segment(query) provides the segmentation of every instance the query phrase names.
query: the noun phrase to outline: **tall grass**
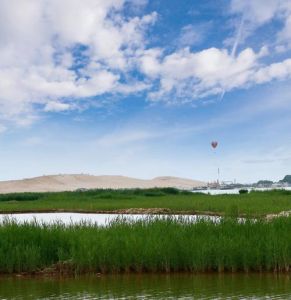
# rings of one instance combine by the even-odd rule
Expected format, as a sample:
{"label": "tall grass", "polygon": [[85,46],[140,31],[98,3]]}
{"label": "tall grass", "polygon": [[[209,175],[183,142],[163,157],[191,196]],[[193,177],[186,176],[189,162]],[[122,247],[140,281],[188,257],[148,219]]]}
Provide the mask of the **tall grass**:
{"label": "tall grass", "polygon": [[240,222],[234,219],[224,219],[218,223],[206,220],[201,220],[195,223],[182,219],[178,221],[170,218],[158,219],[151,218],[142,221],[130,222],[120,218],[105,227],[98,227],[92,224],[84,224],[65,226],[61,224],[47,225],[34,223],[18,224],[6,220],[0,227],[0,272],[4,273],[27,272],[35,272],[53,266],[56,272],[67,271],[73,273],[100,272],[104,273],[125,272],[176,272],[185,271],[189,272],[260,271],[280,271],[289,272],[291,265],[291,218],[279,218],[269,222],[261,220]]}
{"label": "tall grass", "polygon": [[15,201],[32,201],[39,200],[47,195],[47,193],[11,193],[7,194],[0,194],[0,202]]}
{"label": "tall grass", "polygon": [[79,191],[73,192],[43,193],[25,193],[0,195],[0,212],[5,212],[54,211],[66,211],[77,212],[87,211],[94,212],[99,211],[104,211],[108,212],[116,210],[124,210],[132,208],[157,208],[166,209],[170,212],[175,213],[207,213],[211,212],[215,214],[263,216],[267,214],[276,213],[283,211],[291,210],[291,191],[277,190],[279,191],[257,192],[252,192],[248,194],[236,195],[217,195],[215,196],[181,191],[171,188],[166,188],[162,189],[143,189],[121,190],[92,190],[83,192]]}

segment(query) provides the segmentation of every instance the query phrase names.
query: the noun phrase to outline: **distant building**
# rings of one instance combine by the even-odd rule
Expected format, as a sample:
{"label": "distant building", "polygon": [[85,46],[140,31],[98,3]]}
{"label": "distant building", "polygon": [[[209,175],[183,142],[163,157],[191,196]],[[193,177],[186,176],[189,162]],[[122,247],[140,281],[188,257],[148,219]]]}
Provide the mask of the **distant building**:
{"label": "distant building", "polygon": [[257,182],[256,186],[259,188],[268,188],[272,187],[273,183],[273,181],[267,180],[261,180]]}

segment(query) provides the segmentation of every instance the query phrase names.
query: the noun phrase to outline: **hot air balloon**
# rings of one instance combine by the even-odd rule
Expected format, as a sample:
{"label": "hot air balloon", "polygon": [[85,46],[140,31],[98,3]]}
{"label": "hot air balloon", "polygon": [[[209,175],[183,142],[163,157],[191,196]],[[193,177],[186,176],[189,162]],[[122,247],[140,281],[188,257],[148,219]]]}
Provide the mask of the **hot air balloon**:
{"label": "hot air balloon", "polygon": [[216,141],[212,141],[211,144],[212,148],[214,149],[218,146],[218,142]]}
{"label": "hot air balloon", "polygon": [[218,145],[218,141],[212,141],[211,143],[211,147],[212,147],[214,152],[215,158],[217,165],[217,186],[219,186],[220,168],[219,170],[218,162],[216,154],[216,149]]}

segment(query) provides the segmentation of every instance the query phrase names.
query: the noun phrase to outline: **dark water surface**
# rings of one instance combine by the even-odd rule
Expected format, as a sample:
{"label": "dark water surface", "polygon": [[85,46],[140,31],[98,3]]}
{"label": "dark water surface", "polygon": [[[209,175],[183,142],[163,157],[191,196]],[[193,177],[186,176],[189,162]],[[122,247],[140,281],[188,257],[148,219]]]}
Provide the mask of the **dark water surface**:
{"label": "dark water surface", "polygon": [[215,274],[207,275],[191,275],[180,274],[176,275],[141,275],[89,276],[74,278],[32,278],[4,277],[0,278],[0,299],[112,299],[291,299],[291,277],[287,275],[257,274],[241,275],[243,274],[233,274],[219,275]]}

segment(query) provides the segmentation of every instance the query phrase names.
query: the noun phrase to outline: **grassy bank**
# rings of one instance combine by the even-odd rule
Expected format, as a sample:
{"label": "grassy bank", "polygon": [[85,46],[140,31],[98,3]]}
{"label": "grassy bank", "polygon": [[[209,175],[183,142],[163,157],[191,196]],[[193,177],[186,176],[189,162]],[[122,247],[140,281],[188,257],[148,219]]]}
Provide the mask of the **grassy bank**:
{"label": "grassy bank", "polygon": [[177,222],[171,219],[158,220],[152,219],[130,223],[121,220],[113,222],[107,227],[96,227],[88,224],[74,225],[67,227],[57,224],[50,226],[40,226],[36,224],[27,224],[21,225],[9,222],[0,225],[0,272],[4,273],[27,272],[38,272],[44,269],[48,272],[64,273],[151,272],[185,272],[261,271],[278,271],[287,272],[291,270],[291,218],[278,218],[270,222],[262,221],[248,221],[241,223],[231,219],[226,219],[219,223],[214,223],[210,221],[200,221],[194,224],[184,221]]}
{"label": "grassy bank", "polygon": [[158,208],[170,213],[207,213],[211,212],[215,214],[262,216],[268,214],[291,210],[291,192],[282,190],[263,192],[252,192],[248,194],[238,195],[218,195],[214,196],[181,191],[171,188],[164,189],[132,190],[96,190],[81,192],[38,193],[8,194],[0,195],[0,212],[21,212],[44,211],[100,212],[125,211],[132,208],[147,209],[153,209]]}

